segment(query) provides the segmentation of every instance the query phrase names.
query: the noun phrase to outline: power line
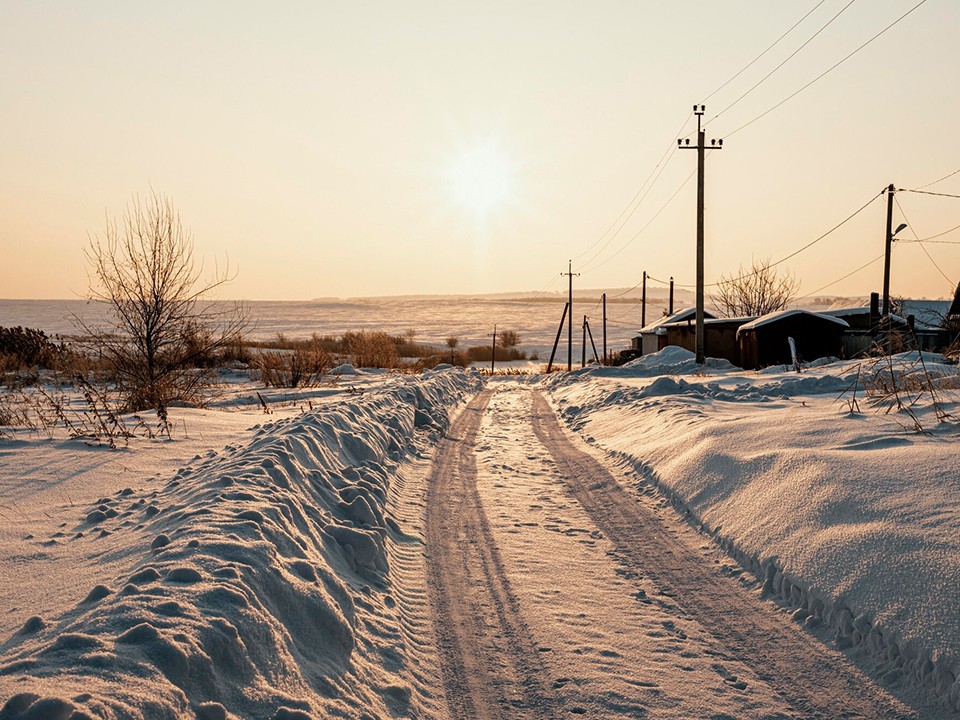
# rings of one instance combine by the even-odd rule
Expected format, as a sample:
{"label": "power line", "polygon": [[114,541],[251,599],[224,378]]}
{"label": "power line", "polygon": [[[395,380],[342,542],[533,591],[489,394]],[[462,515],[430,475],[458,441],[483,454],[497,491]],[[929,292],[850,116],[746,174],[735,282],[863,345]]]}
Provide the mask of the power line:
{"label": "power line", "polygon": [[[657,218],[675,198],[693,177],[697,173],[695,168],[686,178],[654,215],[648,220],[646,224],[642,227],[615,252],[605,260],[591,267],[585,268],[582,272],[590,272],[601,267],[613,259],[618,255],[644,232]],[[597,257],[599,251],[591,257],[588,263]]]}
{"label": "power line", "polygon": [[704,104],[718,92],[728,85],[758,61],[777,45],[791,32],[824,3],[826,0],[820,0],[814,7],[805,14],[774,42],[739,71],[703,99],[700,104]]}
{"label": "power line", "polygon": [[941,193],[929,191],[918,189],[903,189],[900,191],[934,196],[951,198],[960,199],[960,195],[955,194]]}
{"label": "power line", "polygon": [[934,239],[937,238],[960,229],[960,224],[949,229],[930,236],[912,241],[899,241],[909,243],[918,242],[931,242],[935,244],[960,244],[960,241],[938,241]]}
{"label": "power line", "polygon": [[712,117],[709,122],[711,122],[722,115],[737,104],[751,93],[788,62],[802,50],[846,11],[857,0],[849,0],[846,5],[842,8],[829,20],[822,26],[809,38],[762,78],[728,105]]}
{"label": "power line", "polygon": [[[604,246],[608,245],[633,215],[656,183],[676,149],[672,141],[667,148],[641,186],[608,229],[586,249],[571,259],[578,259],[589,252],[599,243],[620,223],[616,230]],[[692,115],[692,112],[687,115],[676,134],[681,133]],[[592,258],[585,262],[589,263]],[[602,252],[602,248],[597,252]]]}
{"label": "power line", "polygon": [[958,169],[938,179],[920,186],[915,189],[919,190],[931,186],[949,178],[959,173],[960,173],[960,169]]}
{"label": "power line", "polygon": [[[803,252],[822,240],[834,232],[863,211],[869,206],[887,190],[885,189],[879,192],[858,209],[823,234],[786,256],[766,266],[766,268],[772,268],[777,266]],[[729,279],[734,282],[757,275],[761,271],[754,271]],[[683,288],[696,287],[692,284],[687,284],[675,283],[675,286]],[[720,282],[706,283],[705,287],[713,287],[717,286],[721,283]],[[663,282],[661,279],[657,282]]]}
{"label": "power line", "polygon": [[907,217],[898,199],[894,194],[894,200],[901,215],[907,223],[910,230],[914,237],[917,244],[919,244],[924,253],[937,270],[952,288],[954,283],[944,272],[936,262],[925,247],[923,242],[919,237],[914,227]]}
{"label": "power line", "polygon": [[797,298],[798,301],[812,296],[848,278],[884,258],[885,253],[881,253],[880,255],[854,270],[831,282],[801,297]]}
{"label": "power line", "polygon": [[814,84],[848,60],[907,17],[928,0],[921,0],[916,5],[884,28],[843,58],[809,82],[767,110],[737,128],[733,131],[725,135],[727,139],[772,112]]}

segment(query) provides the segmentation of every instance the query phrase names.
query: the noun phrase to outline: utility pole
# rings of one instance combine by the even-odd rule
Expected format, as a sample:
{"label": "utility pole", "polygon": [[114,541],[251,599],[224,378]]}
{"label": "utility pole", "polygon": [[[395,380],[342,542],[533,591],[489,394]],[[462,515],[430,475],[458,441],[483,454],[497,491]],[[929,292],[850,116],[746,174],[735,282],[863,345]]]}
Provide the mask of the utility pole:
{"label": "utility pole", "polygon": [[885,247],[885,255],[883,285],[883,293],[882,316],[888,318],[890,308],[889,295],[889,290],[891,255],[894,232],[892,225],[893,217],[893,207],[896,189],[894,185],[890,184],[886,190],[887,194],[886,230]]}
{"label": "utility pole", "polygon": [[586,350],[587,328],[587,317],[585,314],[583,317],[582,332],[583,336],[582,341],[582,357],[581,368],[585,367],[586,359]]}
{"label": "utility pole", "polygon": [[642,283],[641,324],[641,328],[646,327],[646,292],[647,272],[643,270]]}
{"label": "utility pole", "polygon": [[495,355],[496,345],[497,327],[495,323],[494,330],[492,335],[492,339],[491,368],[491,376],[493,376],[495,368]]}
{"label": "utility pole", "polygon": [[568,272],[560,275],[565,275],[569,277],[568,309],[569,313],[568,318],[568,371],[572,370],[572,317],[573,313],[572,294],[572,279],[575,275],[579,277],[579,273],[572,273],[572,261],[568,260]]}
{"label": "utility pole", "polygon": [[606,300],[606,293],[603,293],[602,298],[603,325],[602,329],[603,335],[603,363],[606,367],[608,363],[607,346],[607,323]]}
{"label": "utility pole", "polygon": [[668,315],[673,315],[674,311],[674,279],[671,275],[669,282],[669,296]]}
{"label": "utility pole", "polygon": [[557,348],[560,339],[567,314],[569,308],[569,304],[566,304],[559,324],[557,333],[548,364],[547,373],[549,374],[552,370],[552,366],[554,361]]}
{"label": "utility pole", "polygon": [[[705,132],[702,126],[702,118],[705,111],[705,105],[693,105],[693,112],[697,117],[697,142],[696,146],[691,146],[689,139],[678,139],[678,146],[682,149],[696,149],[698,156],[697,232],[696,265],[697,274],[696,287],[696,363],[701,365],[705,364],[704,309],[704,195],[705,153],[707,148],[705,140]],[[723,140],[713,139],[708,149],[717,150],[722,149]]]}

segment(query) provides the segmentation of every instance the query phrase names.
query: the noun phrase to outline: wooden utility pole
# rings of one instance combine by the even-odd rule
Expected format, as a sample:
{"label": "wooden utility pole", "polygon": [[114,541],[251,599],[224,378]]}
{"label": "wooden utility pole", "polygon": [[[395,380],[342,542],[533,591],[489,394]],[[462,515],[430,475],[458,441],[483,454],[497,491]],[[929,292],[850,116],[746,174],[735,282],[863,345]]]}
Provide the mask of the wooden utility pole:
{"label": "wooden utility pole", "polygon": [[556,352],[566,318],[569,307],[569,303],[567,303],[564,308],[551,354],[548,364],[547,373],[551,373]]}
{"label": "wooden utility pole", "polygon": [[586,315],[583,316],[582,333],[583,334],[582,341],[582,355],[581,368],[585,367],[586,359],[587,321],[587,317]]}
{"label": "wooden utility pole", "polygon": [[602,305],[603,319],[602,328],[603,338],[602,342],[603,346],[603,364],[608,366],[607,341],[607,323],[606,300],[606,293],[603,293],[602,298]]}
{"label": "wooden utility pole", "polygon": [[642,281],[641,324],[641,328],[646,327],[646,294],[647,272],[643,271]]}
{"label": "wooden utility pole", "polygon": [[[698,119],[697,142],[696,146],[691,146],[689,139],[678,139],[679,149],[697,149],[698,158],[697,230],[696,267],[697,274],[696,285],[696,364],[705,364],[704,319],[704,208],[705,152],[707,148],[705,140],[705,132],[702,126],[702,117],[705,111],[705,105],[694,105],[693,110]],[[708,149],[721,150],[723,141],[714,139]]]}
{"label": "wooden utility pole", "polygon": [[671,275],[669,282],[669,294],[668,315],[673,315],[674,311],[674,279]]}
{"label": "wooden utility pole", "polygon": [[592,335],[592,331],[589,324],[588,319],[585,322],[586,331],[590,341],[596,363],[600,365],[600,358],[597,352],[597,349]]}
{"label": "wooden utility pole", "polygon": [[579,273],[572,273],[572,261],[568,261],[568,272],[560,275],[565,275],[569,277],[568,309],[569,313],[568,318],[568,371],[572,370],[572,311],[573,307],[572,302],[572,279],[575,275],[579,277]]}
{"label": "wooden utility pole", "polygon": [[887,318],[890,310],[889,289],[891,257],[892,245],[894,233],[892,225],[893,217],[893,206],[896,190],[894,185],[890,184],[887,189],[886,237],[885,240],[885,257],[884,266],[883,289],[882,317]]}
{"label": "wooden utility pole", "polygon": [[496,345],[497,327],[495,323],[494,330],[492,335],[491,358],[491,377],[494,373],[495,367],[495,355]]}

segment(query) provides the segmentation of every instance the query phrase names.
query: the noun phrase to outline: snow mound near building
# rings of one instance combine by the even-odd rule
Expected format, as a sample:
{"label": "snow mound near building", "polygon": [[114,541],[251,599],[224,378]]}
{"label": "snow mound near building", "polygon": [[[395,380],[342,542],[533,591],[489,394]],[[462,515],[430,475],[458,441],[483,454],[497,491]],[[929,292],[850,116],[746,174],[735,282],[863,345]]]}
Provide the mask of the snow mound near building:
{"label": "snow mound near building", "polygon": [[31,617],[0,648],[0,718],[6,720],[110,718],[226,718],[236,716],[293,720],[322,717],[385,717],[418,714],[411,701],[417,673],[405,647],[391,590],[387,543],[404,535],[387,510],[387,495],[399,463],[429,443],[449,422],[449,412],[482,384],[477,373],[451,371],[430,373],[258,428],[250,444],[197,458],[149,495],[127,489],[78,511],[76,527],[94,545],[98,534],[128,534],[138,559],[124,575],[98,578],[76,605],[59,617]]}

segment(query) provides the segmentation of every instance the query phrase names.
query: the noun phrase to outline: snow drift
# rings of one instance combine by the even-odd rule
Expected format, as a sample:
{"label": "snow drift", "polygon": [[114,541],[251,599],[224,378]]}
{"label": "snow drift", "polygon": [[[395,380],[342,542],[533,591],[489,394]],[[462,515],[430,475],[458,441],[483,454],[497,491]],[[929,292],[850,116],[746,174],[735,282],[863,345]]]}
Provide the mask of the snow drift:
{"label": "snow drift", "polygon": [[[942,357],[925,353],[921,364],[916,352],[894,357],[892,363],[867,367],[854,362],[819,363],[800,374],[773,369],[757,374],[708,365],[705,370],[688,365],[692,353],[672,347],[622,368],[594,368],[552,377],[545,381],[565,421],[588,441],[623,463],[629,476],[656,487],[761,580],[764,590],[792,608],[794,619],[830,636],[837,646],[868,653],[877,670],[892,685],[903,683],[932,695],[954,709],[960,709],[960,630],[956,609],[960,604],[960,455],[955,448],[960,429],[956,423],[937,424],[936,412],[957,413],[958,367],[945,363]],[[888,382],[893,372],[907,388],[923,381],[942,392],[937,410],[925,395],[905,410],[888,404],[870,410],[863,385]],[[916,415],[927,432],[912,432]],[[855,388],[861,411],[849,402]]]}
{"label": "snow drift", "polygon": [[141,546],[129,574],[102,578],[61,617],[26,617],[21,629],[0,645],[0,716],[4,720],[82,720],[86,718],[227,718],[236,715],[284,720],[320,717],[376,717],[414,713],[416,674],[394,599],[386,545],[403,533],[389,513],[388,492],[400,462],[432,440],[447,426],[449,412],[482,383],[476,374],[450,370],[429,373],[258,428],[251,443],[197,458],[154,491],[127,489],[87,507],[76,518],[77,541],[96,542],[97,535],[126,533]]}

